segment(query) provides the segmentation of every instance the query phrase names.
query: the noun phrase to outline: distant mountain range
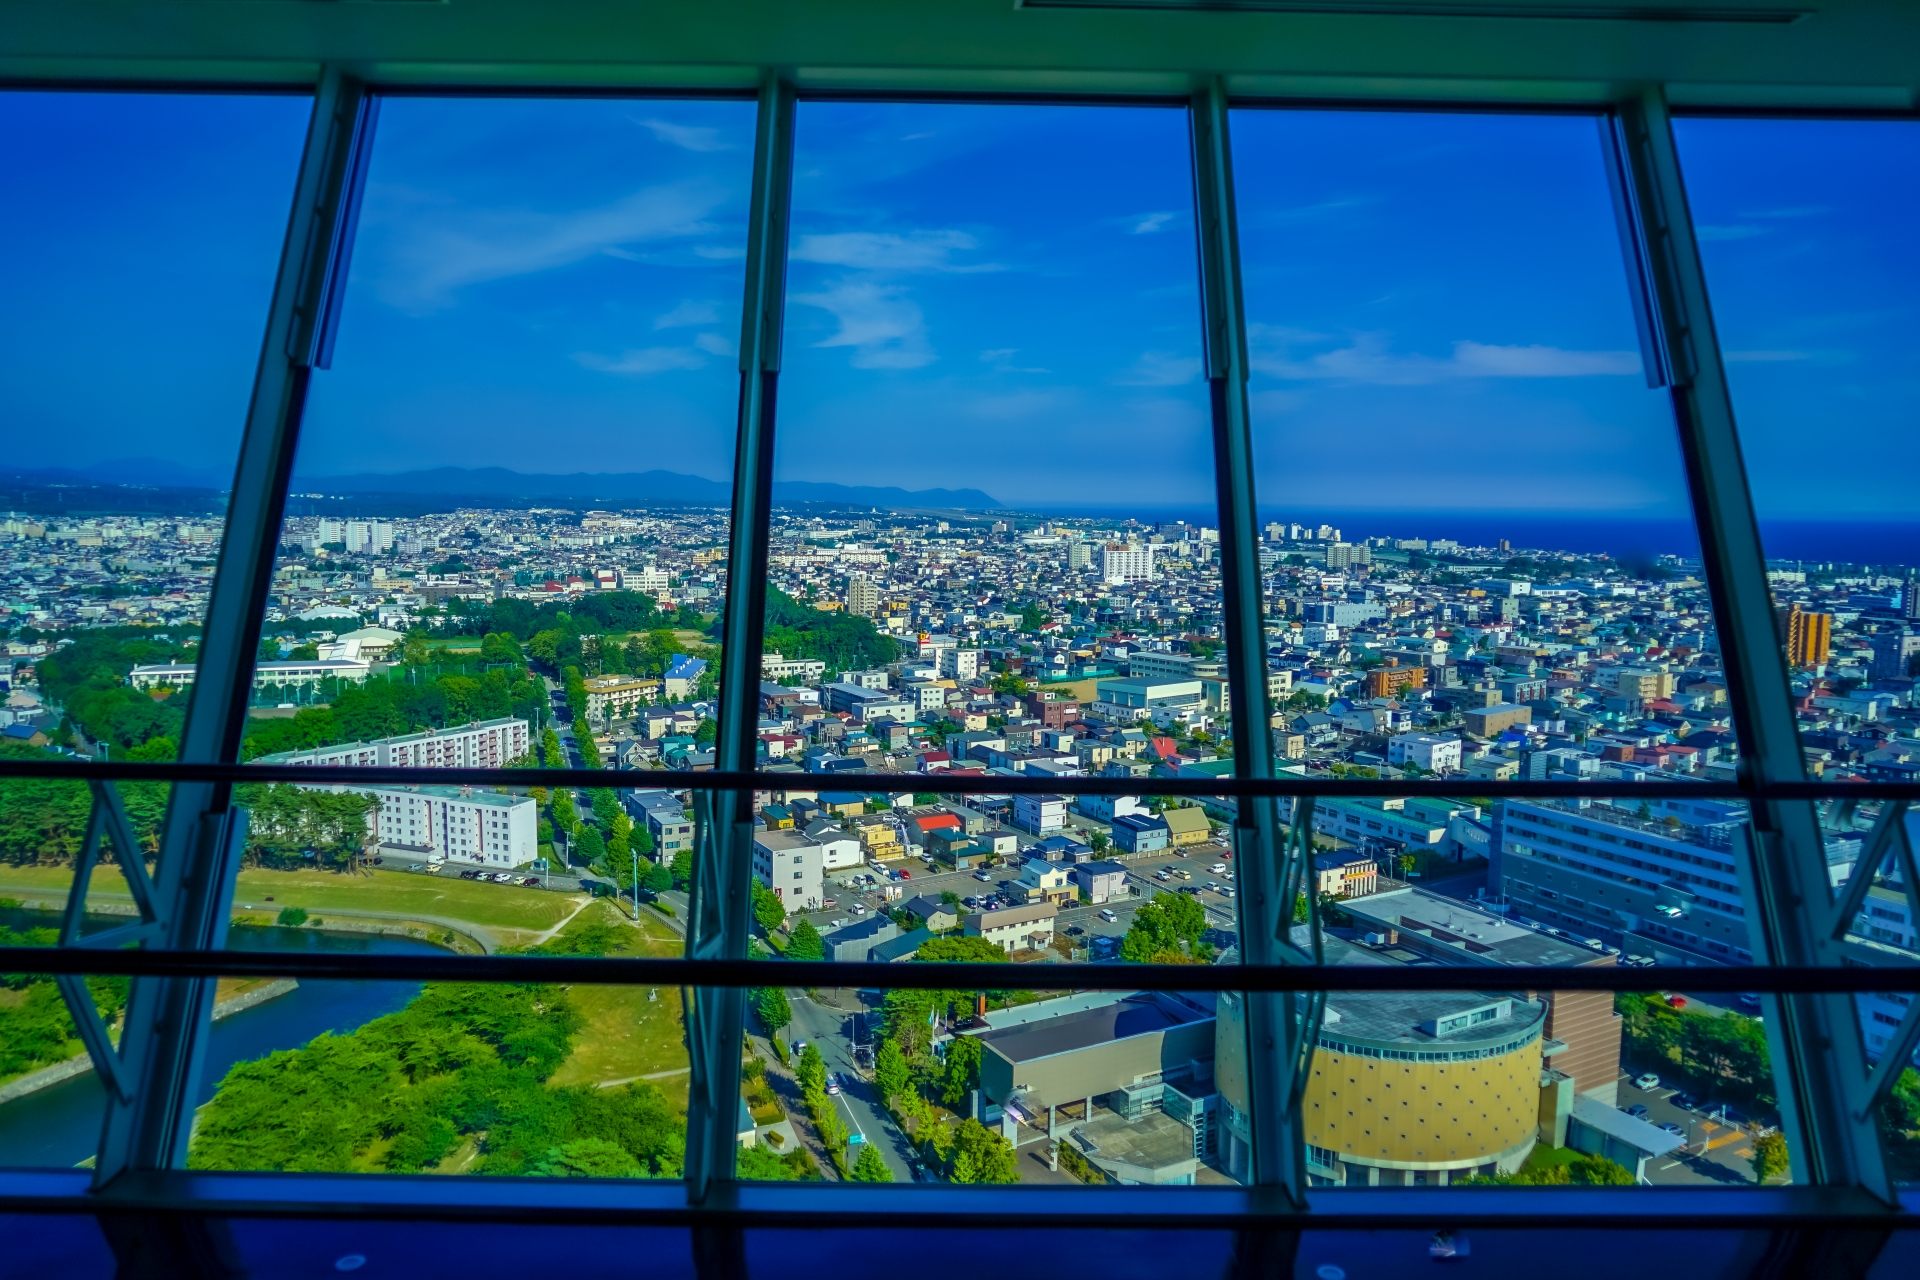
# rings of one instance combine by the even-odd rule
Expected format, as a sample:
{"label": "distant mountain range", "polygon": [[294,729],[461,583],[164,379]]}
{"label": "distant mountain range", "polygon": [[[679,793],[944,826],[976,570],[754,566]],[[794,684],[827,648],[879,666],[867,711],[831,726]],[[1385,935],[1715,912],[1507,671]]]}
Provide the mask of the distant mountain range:
{"label": "distant mountain range", "polygon": [[[526,474],[503,468],[442,468],[415,471],[324,476],[295,475],[291,487],[295,493],[318,493],[346,498],[372,496],[408,499],[412,508],[444,508],[452,499],[530,502],[631,504],[665,502],[719,505],[727,502],[730,485],[703,477],[661,470],[631,473]],[[44,468],[9,473],[16,484],[93,487],[109,486],[224,491],[231,485],[232,471],[215,467],[195,467],[157,458],[131,458],[73,468]],[[772,495],[777,502],[818,503],[889,508],[994,509],[1002,504],[978,489],[932,489],[912,491],[897,487],[858,486],[819,482],[775,482]]]}

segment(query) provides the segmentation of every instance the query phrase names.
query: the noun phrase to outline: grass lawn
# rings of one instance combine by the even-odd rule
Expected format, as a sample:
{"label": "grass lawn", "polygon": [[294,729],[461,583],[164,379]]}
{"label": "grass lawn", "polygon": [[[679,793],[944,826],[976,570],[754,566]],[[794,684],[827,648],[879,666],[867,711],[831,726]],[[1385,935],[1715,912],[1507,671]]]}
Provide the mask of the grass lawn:
{"label": "grass lawn", "polygon": [[[568,991],[586,1023],[572,1054],[549,1081],[554,1085],[595,1084],[685,1069],[688,1065],[679,988],[616,987],[579,985]],[[566,934],[593,924],[612,924],[629,942],[625,948],[609,954],[661,957],[679,955],[681,942],[663,923],[644,918],[638,931],[607,903],[601,901],[570,922]],[[689,1079],[683,1075],[649,1081],[684,1109]]]}
{"label": "grass lawn", "polygon": [[1583,1158],[1584,1154],[1570,1147],[1550,1147],[1543,1143],[1537,1143],[1522,1166],[1522,1172],[1531,1173],[1540,1172],[1556,1166],[1573,1164]]}
{"label": "grass lawn", "polygon": [[249,869],[241,872],[234,900],[235,908],[260,908],[270,894],[275,908],[291,905],[322,913],[329,909],[389,912],[416,918],[431,916],[451,918],[497,929],[538,933],[558,924],[581,903],[585,895],[462,880],[454,876],[374,870],[365,874],[344,874],[314,870],[284,871]]}

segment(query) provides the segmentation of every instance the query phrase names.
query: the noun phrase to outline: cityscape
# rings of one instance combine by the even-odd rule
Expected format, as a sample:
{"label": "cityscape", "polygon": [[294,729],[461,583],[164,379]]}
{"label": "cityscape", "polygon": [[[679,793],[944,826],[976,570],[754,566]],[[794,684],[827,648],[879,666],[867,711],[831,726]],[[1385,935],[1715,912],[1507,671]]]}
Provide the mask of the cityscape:
{"label": "cityscape", "polygon": [[[1039,964],[1237,961],[1233,801],[1186,803],[1155,794],[1154,779],[1230,777],[1235,764],[1217,530],[1191,521],[808,504],[777,508],[771,528],[754,855],[756,952],[766,958]],[[291,516],[283,533],[255,679],[246,755],[265,764],[605,767],[609,788],[257,787],[247,869],[236,889],[235,936],[269,949],[318,931],[375,947],[677,955],[685,928],[699,772],[713,766],[728,514],[712,507],[553,508]],[[1500,800],[1507,780],[1732,780],[1739,755],[1700,565],[1670,554],[1631,566],[1605,554],[1460,542],[1274,519],[1260,540],[1270,735],[1282,768],[1300,776],[1457,781],[1456,798],[1317,801],[1313,876],[1328,963],[1553,966],[1753,963],[1740,883],[1747,816],[1728,801]],[[758,990],[742,1106],[740,1177],[1181,1184],[1245,1179],[1251,1151],[1239,996],[1074,992],[1070,969],[1050,968],[1019,993]],[[1785,1173],[1759,999],[1500,991],[1330,999],[1304,1104],[1310,1177],[1326,1185],[1755,1182]],[[6,751],[171,759],[222,526],[217,515],[10,515],[0,525]],[[673,1176],[687,1061],[676,993],[597,988],[532,1088],[577,1098],[576,1137],[501,1136],[465,1120],[355,1114],[335,1168]],[[1920,766],[1920,709],[1911,701],[1920,599],[1904,566],[1770,565],[1805,754],[1815,777],[1908,780]],[[295,1144],[273,1155],[274,1100],[322,1083],[293,983],[225,990],[215,1036],[276,1016],[292,1051],[207,1080],[200,1167],[299,1167]],[[70,1027],[24,1035],[0,1071],[0,1152],[80,1150],[96,1093]],[[8,780],[13,829],[0,875],[9,938],[46,926],[70,882],[74,831],[53,793]],[[942,795],[941,780],[1018,776],[1138,778],[1132,797]],[[1378,1136],[1340,1092],[1377,1067],[1427,1113],[1413,1135]],[[1856,933],[1892,949],[1917,945],[1904,889],[1890,876],[1870,889]],[[458,1016],[397,991],[352,1034]],[[1885,1047],[1906,998],[1859,997],[1868,1051]],[[1871,813],[1828,837],[1834,886],[1854,873]],[[644,1150],[577,1133],[595,1125],[645,1129]],[[90,911],[124,911],[106,868],[92,881]],[[134,825],[150,834],[165,798],[128,795]],[[884,791],[848,790],[838,773],[898,775]],[[1439,1103],[1448,1072],[1470,1074],[1471,1094]]]}

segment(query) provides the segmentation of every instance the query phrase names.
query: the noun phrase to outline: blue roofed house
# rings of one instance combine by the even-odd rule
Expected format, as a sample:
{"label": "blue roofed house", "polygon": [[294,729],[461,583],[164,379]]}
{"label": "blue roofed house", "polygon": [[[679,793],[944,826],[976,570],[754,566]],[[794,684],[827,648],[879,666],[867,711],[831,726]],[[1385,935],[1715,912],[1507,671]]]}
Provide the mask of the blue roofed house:
{"label": "blue roofed house", "polygon": [[662,675],[667,698],[677,700],[691,697],[698,682],[708,665],[706,660],[685,655],[675,655]]}
{"label": "blue roofed house", "polygon": [[1169,847],[1171,835],[1168,825],[1161,817],[1148,814],[1134,814],[1116,818],[1111,827],[1113,843],[1119,850],[1129,853],[1155,852]]}

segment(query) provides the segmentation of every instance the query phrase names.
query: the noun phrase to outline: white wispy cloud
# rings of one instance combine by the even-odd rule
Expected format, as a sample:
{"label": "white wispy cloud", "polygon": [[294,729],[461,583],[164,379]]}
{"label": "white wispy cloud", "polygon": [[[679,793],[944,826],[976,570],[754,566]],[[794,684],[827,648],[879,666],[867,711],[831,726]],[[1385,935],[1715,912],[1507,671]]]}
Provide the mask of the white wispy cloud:
{"label": "white wispy cloud", "polygon": [[649,130],[658,140],[691,152],[715,152],[735,149],[735,144],[726,138],[718,128],[689,126],[656,119],[637,119],[636,123]]}
{"label": "white wispy cloud", "polygon": [[1203,364],[1198,356],[1178,356],[1156,351],[1147,351],[1138,356],[1129,371],[1115,380],[1119,385],[1164,387],[1189,384],[1200,376]]}
{"label": "white wispy cloud", "polygon": [[998,269],[990,265],[963,265],[952,262],[953,253],[978,248],[976,238],[958,230],[931,230],[899,234],[887,232],[849,232],[802,235],[790,253],[793,260],[860,269],[918,272],[974,272]]}
{"label": "white wispy cloud", "polygon": [[854,347],[850,363],[857,369],[909,369],[923,367],[937,359],[928,341],[924,315],[904,287],[858,278],[839,281],[819,292],[792,295],[792,300],[803,305],[819,307],[833,315],[839,326],[836,333],[813,345],[824,348]]}
{"label": "white wispy cloud", "polygon": [[561,213],[503,209],[442,209],[431,219],[414,219],[401,229],[383,256],[378,290],[386,302],[408,312],[428,312],[450,304],[460,289],[475,284],[528,275],[566,266],[599,254],[632,255],[624,246],[709,234],[713,230],[706,218],[729,197],[720,185],[702,178],[642,189],[607,205]]}
{"label": "white wispy cloud", "polygon": [[616,358],[590,352],[576,353],[573,358],[579,365],[594,371],[623,375],[646,376],[673,370],[699,369],[707,365],[707,355],[691,347],[654,347],[624,351]]}
{"label": "white wispy cloud", "polygon": [[1133,220],[1130,229],[1131,234],[1139,235],[1152,234],[1163,230],[1175,219],[1179,216],[1177,212],[1153,212],[1141,216]]}
{"label": "white wispy cloud", "polygon": [[714,333],[701,333],[694,338],[694,346],[700,350],[719,356],[732,356],[737,352],[734,343],[723,335]]}
{"label": "white wispy cloud", "polygon": [[686,300],[657,317],[652,326],[656,331],[668,328],[709,324],[718,320],[720,316],[718,304],[708,301]]}
{"label": "white wispy cloud", "polygon": [[1743,240],[1769,234],[1770,229],[1746,224],[1697,224],[1695,230],[1697,238],[1702,241],[1714,242]]}
{"label": "white wispy cloud", "polygon": [[1013,357],[1018,353],[1018,349],[991,349],[980,352],[980,359],[990,365],[993,373],[1047,373],[1051,371],[1044,367],[1029,367],[1015,366],[1012,362]]}
{"label": "white wispy cloud", "polygon": [[1387,385],[1416,385],[1467,378],[1551,378],[1635,375],[1641,371],[1640,355],[1631,351],[1578,351],[1542,345],[1515,346],[1455,341],[1451,357],[1395,353],[1383,333],[1363,333],[1346,336],[1344,345],[1301,354],[1299,347],[1324,347],[1332,339],[1324,335],[1255,324],[1249,327],[1252,367],[1263,374],[1289,380],[1328,380]]}

